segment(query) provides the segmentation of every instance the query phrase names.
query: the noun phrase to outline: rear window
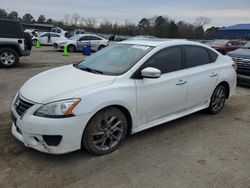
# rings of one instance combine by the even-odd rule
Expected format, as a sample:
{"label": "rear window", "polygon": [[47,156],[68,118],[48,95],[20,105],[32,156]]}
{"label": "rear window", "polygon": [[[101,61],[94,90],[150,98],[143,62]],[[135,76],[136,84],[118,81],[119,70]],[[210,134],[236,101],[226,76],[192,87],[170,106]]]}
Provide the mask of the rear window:
{"label": "rear window", "polygon": [[184,47],[185,51],[186,64],[187,68],[199,66],[203,65],[211,63],[210,62],[209,55],[207,49],[203,48],[204,47],[192,46],[186,46]]}
{"label": "rear window", "polygon": [[21,38],[25,37],[23,35],[23,30],[21,26],[20,22],[13,21],[1,20],[0,23],[0,38]]}
{"label": "rear window", "polygon": [[208,49],[209,56],[209,60],[211,64],[212,63],[216,61],[218,57],[218,54],[214,52],[213,51]]}

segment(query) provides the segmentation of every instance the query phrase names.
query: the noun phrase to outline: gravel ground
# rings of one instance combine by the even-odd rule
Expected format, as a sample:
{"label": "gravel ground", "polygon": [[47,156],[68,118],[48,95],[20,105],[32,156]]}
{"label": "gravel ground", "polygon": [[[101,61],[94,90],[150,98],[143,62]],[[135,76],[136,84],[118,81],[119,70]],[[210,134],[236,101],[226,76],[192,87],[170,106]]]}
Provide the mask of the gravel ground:
{"label": "gravel ground", "polygon": [[83,55],[79,53],[71,54],[67,57],[63,57],[62,52],[57,52],[51,47],[43,47],[39,49],[33,49],[31,56],[22,58],[19,67],[11,69],[0,69],[0,152],[0,187],[55,187],[112,187],[116,188],[123,187],[164,187],[217,188],[225,187],[234,188],[250,188],[250,88],[238,87],[236,93],[226,104],[224,109],[220,114],[212,116],[203,112],[199,112],[172,122],[129,136],[121,147],[111,154],[99,157],[93,156],[82,150],[63,155],[49,155],[25,147],[11,135],[10,104],[17,91],[24,82],[34,75],[45,70],[83,60]]}

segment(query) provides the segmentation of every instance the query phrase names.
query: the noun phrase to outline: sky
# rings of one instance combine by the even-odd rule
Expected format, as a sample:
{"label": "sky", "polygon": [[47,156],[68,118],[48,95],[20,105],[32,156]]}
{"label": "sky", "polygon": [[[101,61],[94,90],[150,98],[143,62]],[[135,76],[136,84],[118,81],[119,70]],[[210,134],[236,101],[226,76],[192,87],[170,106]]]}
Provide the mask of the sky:
{"label": "sky", "polygon": [[228,26],[240,23],[250,23],[250,0],[171,0],[104,0],[0,0],[0,8],[4,9],[8,12],[15,10],[22,16],[26,13],[30,13],[37,19],[39,15],[43,14],[47,18],[51,18],[60,21],[64,19],[64,15],[67,14],[72,15],[73,13],[77,13],[86,18],[96,18],[98,21],[107,20],[114,22],[122,23],[126,20],[137,23],[144,17],[148,18],[161,15],[166,16],[176,21],[182,20],[191,23],[193,23],[196,17],[204,16],[210,18],[211,22],[205,27],[214,26]]}

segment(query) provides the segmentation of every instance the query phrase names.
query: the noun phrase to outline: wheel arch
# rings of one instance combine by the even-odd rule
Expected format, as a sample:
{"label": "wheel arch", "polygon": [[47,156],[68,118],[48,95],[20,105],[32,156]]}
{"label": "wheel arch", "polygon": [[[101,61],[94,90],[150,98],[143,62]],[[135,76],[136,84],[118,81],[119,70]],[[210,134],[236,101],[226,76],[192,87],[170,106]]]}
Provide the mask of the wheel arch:
{"label": "wheel arch", "polygon": [[217,83],[217,87],[219,85],[223,85],[225,87],[226,91],[226,99],[228,99],[230,94],[230,86],[228,82],[224,81],[220,82],[218,85]]}
{"label": "wheel arch", "polygon": [[12,48],[10,49],[15,50],[18,55],[21,56],[20,50],[18,46],[13,44],[7,44],[5,45],[0,45],[0,48]]}
{"label": "wheel arch", "polygon": [[110,105],[103,107],[100,109],[93,115],[92,116],[89,120],[86,125],[88,124],[95,115],[101,111],[106,109],[108,108],[112,108],[112,107],[117,109],[121,111],[125,116],[127,120],[128,126],[127,134],[131,134],[132,132],[132,128],[133,122],[131,114],[127,108],[121,105],[115,104],[114,105]]}

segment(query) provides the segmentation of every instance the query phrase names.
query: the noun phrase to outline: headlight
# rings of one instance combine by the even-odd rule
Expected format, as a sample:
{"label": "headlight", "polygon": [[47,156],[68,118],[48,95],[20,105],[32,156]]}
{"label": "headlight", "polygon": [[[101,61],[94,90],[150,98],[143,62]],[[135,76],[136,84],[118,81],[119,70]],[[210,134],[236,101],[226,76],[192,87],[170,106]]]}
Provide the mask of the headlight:
{"label": "headlight", "polygon": [[67,99],[69,100],[65,100],[49,103],[44,105],[37,110],[34,114],[36,116],[52,118],[62,118],[74,116],[73,112],[72,112],[74,108],[80,101],[80,99]]}

